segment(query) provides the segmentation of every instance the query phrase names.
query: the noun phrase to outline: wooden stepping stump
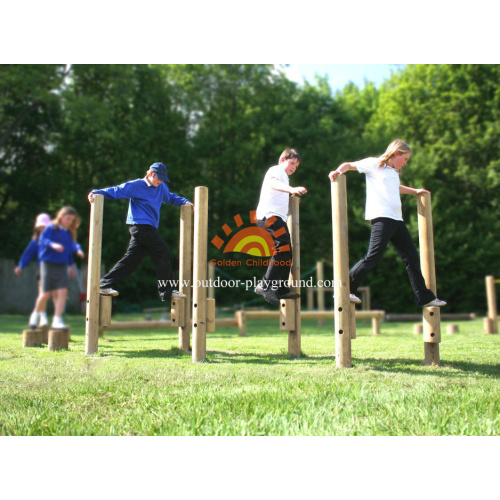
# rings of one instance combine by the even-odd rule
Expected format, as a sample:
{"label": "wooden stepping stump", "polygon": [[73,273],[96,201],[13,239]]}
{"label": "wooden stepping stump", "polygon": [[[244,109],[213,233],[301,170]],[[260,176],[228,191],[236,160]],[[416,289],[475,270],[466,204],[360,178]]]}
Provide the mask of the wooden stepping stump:
{"label": "wooden stepping stump", "polygon": [[48,351],[58,351],[64,349],[68,349],[68,345],[70,334],[70,327],[58,329],[50,329],[48,333]]}
{"label": "wooden stepping stump", "polygon": [[23,330],[23,337],[22,344],[23,348],[32,347],[42,347],[42,333],[41,329],[35,328],[37,329],[29,329]]}

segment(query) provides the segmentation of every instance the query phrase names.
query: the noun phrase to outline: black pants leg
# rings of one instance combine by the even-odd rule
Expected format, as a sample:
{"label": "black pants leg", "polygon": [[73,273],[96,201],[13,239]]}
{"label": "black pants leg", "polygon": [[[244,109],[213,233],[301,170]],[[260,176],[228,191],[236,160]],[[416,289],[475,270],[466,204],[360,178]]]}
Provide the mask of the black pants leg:
{"label": "black pants leg", "polygon": [[146,254],[149,254],[153,260],[160,296],[166,295],[169,296],[174,286],[174,276],[170,261],[171,257],[170,251],[167,245],[159,234],[157,229],[151,225],[141,224],[130,226],[131,239],[127,250],[125,254],[105,276],[101,280],[100,286],[103,288],[108,287],[112,287],[130,275],[138,266]]}
{"label": "black pants leg", "polygon": [[370,240],[368,252],[350,271],[350,287],[351,293],[356,293],[359,286],[370,270],[376,266],[383,254],[389,242],[393,243],[398,253],[403,260],[415,295],[415,301],[418,306],[422,306],[434,299],[435,295],[425,285],[425,281],[421,273],[419,256],[412,239],[403,221],[398,221],[388,218],[379,218],[372,221]]}
{"label": "black pants leg", "polygon": [[[275,247],[277,253],[271,257],[269,266],[267,268],[266,272],[261,281],[264,289],[270,288],[275,291],[280,295],[290,292],[289,279],[292,258],[291,239],[287,224],[279,217],[270,225],[266,226],[266,219],[257,221],[257,225],[267,231],[273,239]],[[281,249],[289,247],[283,251]]]}
{"label": "black pants leg", "polygon": [[131,237],[128,248],[122,258],[115,264],[111,270],[106,273],[104,277],[101,278],[100,285],[101,288],[115,287],[117,283],[121,282],[127,277],[139,266],[146,254],[146,250],[140,244],[135,236],[136,232],[136,226],[130,226],[129,230]]}

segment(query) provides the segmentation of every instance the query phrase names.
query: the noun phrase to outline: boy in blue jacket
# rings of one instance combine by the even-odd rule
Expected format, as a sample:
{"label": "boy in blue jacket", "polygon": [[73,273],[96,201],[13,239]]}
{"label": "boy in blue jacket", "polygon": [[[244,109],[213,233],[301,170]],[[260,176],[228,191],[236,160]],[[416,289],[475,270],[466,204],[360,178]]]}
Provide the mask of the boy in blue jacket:
{"label": "boy in blue jacket", "polygon": [[167,245],[158,232],[161,204],[166,203],[179,206],[187,204],[193,206],[189,200],[169,191],[165,183],[169,182],[166,166],[162,163],[158,162],[152,164],[144,178],[126,182],[118,186],[92,190],[87,197],[91,204],[94,200],[94,194],[101,194],[107,199],[130,199],[126,223],[130,226],[129,230],[131,237],[128,249],[124,255],[106,275],[100,280],[100,294],[117,296],[118,292],[113,288],[136,269],[147,253],[152,257],[158,282],[158,292],[162,301],[166,301],[172,296],[179,296],[179,292],[173,288],[174,276],[170,262],[170,251]]}

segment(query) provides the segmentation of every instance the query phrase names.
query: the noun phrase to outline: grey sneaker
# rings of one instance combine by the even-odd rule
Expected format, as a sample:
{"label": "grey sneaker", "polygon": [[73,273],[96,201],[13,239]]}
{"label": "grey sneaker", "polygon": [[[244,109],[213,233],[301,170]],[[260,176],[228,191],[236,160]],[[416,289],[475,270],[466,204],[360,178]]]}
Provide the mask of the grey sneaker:
{"label": "grey sneaker", "polygon": [[173,298],[177,298],[185,296],[179,292],[180,291],[174,289],[170,292],[166,292],[162,294],[160,294],[160,299],[165,302]]}
{"label": "grey sneaker", "polygon": [[447,303],[444,301],[437,298],[435,299],[427,304],[426,304],[422,307],[442,307],[446,305]]}
{"label": "grey sneaker", "polygon": [[278,305],[280,304],[280,300],[276,294],[273,290],[266,290],[261,287],[263,286],[258,285],[254,290],[254,292],[262,297],[269,303],[273,305]]}
{"label": "grey sneaker", "polygon": [[[356,295],[352,294],[350,294],[350,302],[357,304],[361,304],[362,303],[361,299],[359,299]],[[335,298],[335,293],[333,296],[334,300]]]}
{"label": "grey sneaker", "polygon": [[356,295],[352,294],[350,294],[350,302],[352,302],[356,304],[360,304],[362,303],[361,299],[359,299]]}
{"label": "grey sneaker", "polygon": [[102,288],[100,289],[100,293],[101,295],[112,296],[118,296],[119,294],[119,292],[111,288]]}

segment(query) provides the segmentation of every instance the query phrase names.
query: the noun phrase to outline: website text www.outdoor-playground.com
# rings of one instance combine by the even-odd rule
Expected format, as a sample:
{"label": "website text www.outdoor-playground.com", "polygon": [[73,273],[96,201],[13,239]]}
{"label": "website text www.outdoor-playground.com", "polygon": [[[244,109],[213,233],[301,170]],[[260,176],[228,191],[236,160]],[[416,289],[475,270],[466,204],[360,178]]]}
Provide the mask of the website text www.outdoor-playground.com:
{"label": "website text www.outdoor-playground.com", "polygon": [[[234,288],[245,287],[246,292],[247,291],[254,288],[261,283],[261,280],[257,280],[256,278],[244,280],[234,279],[222,279],[218,276],[216,279],[198,280],[192,284],[193,287],[216,288]],[[294,288],[338,288],[343,286],[341,281],[337,280],[318,280],[315,285],[312,277],[307,280],[289,280],[285,281],[284,285]],[[178,289],[179,283],[182,283],[183,289],[191,286],[191,281],[187,280],[180,282],[177,280],[159,280],[157,284],[161,287],[173,288]],[[278,284],[275,283],[271,285],[271,289],[278,289]]]}

